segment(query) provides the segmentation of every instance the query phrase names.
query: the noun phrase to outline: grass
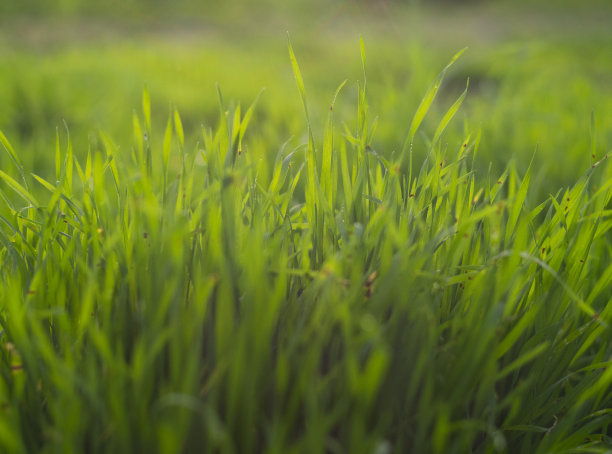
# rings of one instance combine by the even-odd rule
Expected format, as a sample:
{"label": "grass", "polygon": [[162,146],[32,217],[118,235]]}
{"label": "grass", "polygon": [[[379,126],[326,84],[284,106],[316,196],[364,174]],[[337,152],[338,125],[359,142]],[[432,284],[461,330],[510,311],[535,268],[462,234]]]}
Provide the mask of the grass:
{"label": "grass", "polygon": [[[580,170],[590,165],[590,118],[594,112],[597,157],[607,152],[612,124],[606,114],[612,107],[609,24],[610,8],[547,11],[475,7],[416,11],[399,9],[373,10],[360,3],[353,9],[337,6],[301,21],[270,13],[268,18],[249,16],[225,26],[211,21],[174,22],[118,21],[91,16],[80,18],[0,18],[0,98],[5,106],[0,112],[0,126],[20,153],[25,168],[44,174],[53,164],[53,150],[47,146],[54,141],[56,128],[66,121],[70,127],[77,157],[83,159],[99,128],[109,132],[116,142],[127,146],[132,136],[131,124],[125,113],[139,104],[143,83],[148,86],[153,100],[153,122],[165,124],[169,103],[180,110],[189,142],[200,141],[200,123],[213,124],[217,115],[215,82],[219,82],[230,97],[248,105],[265,86],[266,90],[255,112],[250,133],[251,140],[277,144],[304,134],[300,104],[283,43],[288,28],[308,73],[306,78],[313,126],[323,126],[331,96],[341,80],[349,79],[337,103],[337,116],[356,128],[351,101],[361,76],[361,62],[355,46],[361,33],[368,44],[368,89],[379,121],[373,147],[389,154],[403,143],[416,105],[450,55],[466,45],[470,47],[441,85],[440,98],[416,135],[415,162],[423,162],[427,145],[446,106],[452,103],[470,77],[470,92],[448,132],[453,137],[482,129],[480,159],[475,162],[475,171],[486,178],[490,162],[494,173],[502,173],[510,159],[515,159],[518,171],[524,174],[537,146],[531,190],[535,202],[574,182]],[[500,24],[493,32],[490,23]]]}
{"label": "grass", "polygon": [[[0,217],[0,406],[0,449],[4,452],[376,452],[489,453],[609,452],[612,399],[611,337],[612,261],[612,167],[600,144],[583,143],[592,153],[573,183],[537,200],[532,190],[538,159],[511,161],[503,171],[478,172],[486,131],[456,127],[454,119],[470,89],[465,78],[452,98],[439,92],[443,79],[453,74],[456,56],[431,83],[420,103],[412,105],[411,122],[387,124],[373,117],[365,49],[362,41],[360,83],[347,88],[339,79],[323,110],[313,109],[291,44],[288,56],[303,107],[303,141],[251,140],[247,128],[260,106],[228,103],[218,89],[216,120],[197,134],[185,126],[177,108],[162,122],[147,88],[137,113],[120,115],[132,128],[133,139],[118,146],[106,132],[95,133],[86,152],[74,149],[67,128],[60,128],[51,161],[34,174],[5,134],[0,135],[11,169],[3,166]],[[384,126],[409,132],[391,148],[381,149],[374,133]],[[344,93],[357,90],[356,106]]]}

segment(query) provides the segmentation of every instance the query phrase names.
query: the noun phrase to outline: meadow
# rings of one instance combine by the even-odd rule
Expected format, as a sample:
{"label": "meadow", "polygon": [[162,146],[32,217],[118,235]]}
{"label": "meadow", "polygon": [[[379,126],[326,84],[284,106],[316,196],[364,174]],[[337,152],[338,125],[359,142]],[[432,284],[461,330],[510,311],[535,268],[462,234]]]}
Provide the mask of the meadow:
{"label": "meadow", "polygon": [[116,9],[68,0],[54,6],[31,0],[18,7],[0,6],[0,298],[0,453],[203,452],[236,453],[607,453],[612,451],[612,202],[612,59],[611,8],[604,2],[492,6],[480,3],[423,5],[386,2],[298,2],[289,8],[267,0],[257,10],[238,0],[233,6],[199,8],[184,0],[169,8],[158,2],[131,1]]}

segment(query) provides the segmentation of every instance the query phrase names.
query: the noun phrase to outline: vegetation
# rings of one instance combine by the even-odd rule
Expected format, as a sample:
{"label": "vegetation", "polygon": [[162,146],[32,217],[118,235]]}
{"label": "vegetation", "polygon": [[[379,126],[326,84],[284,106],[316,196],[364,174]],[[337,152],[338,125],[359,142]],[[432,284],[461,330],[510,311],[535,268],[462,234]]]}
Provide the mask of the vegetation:
{"label": "vegetation", "polygon": [[[473,116],[485,113],[486,80],[465,77],[462,50],[435,76],[416,72],[415,80],[430,77],[422,99],[380,121],[373,113],[375,104],[395,103],[396,94],[372,83],[363,40],[358,83],[337,81],[323,102],[320,91],[310,98],[292,44],[285,59],[301,102],[300,124],[282,89],[253,96],[248,107],[226,100],[217,86],[216,113],[205,112],[206,125],[199,132],[191,116],[157,107],[155,92],[145,87],[137,113],[115,112],[117,140],[104,131],[74,131],[74,125],[58,127],[54,144],[46,142],[50,118],[35,110],[46,102],[24,90],[14,105],[33,107],[20,121],[6,117],[7,133],[0,133],[4,153],[0,181],[0,452],[180,452],[513,453],[610,452],[612,413],[612,208],[612,167],[605,143],[610,133],[594,113],[586,118],[586,127],[570,126],[552,143],[567,143],[569,170],[551,163],[552,150],[536,151],[532,133],[546,129],[540,123],[530,126],[520,115],[531,98],[546,100],[538,106],[574,106],[587,96],[580,89],[561,100],[534,89],[550,75],[542,74],[515,101],[491,107],[495,120],[477,129],[454,118],[466,107]],[[504,92],[524,80],[520,73],[491,68]],[[510,161],[496,150],[500,142],[517,147]],[[42,87],[50,107],[65,98]],[[574,115],[570,108],[558,110],[562,122]],[[515,119],[515,130],[499,131]],[[266,71],[254,64],[255,78]]]}

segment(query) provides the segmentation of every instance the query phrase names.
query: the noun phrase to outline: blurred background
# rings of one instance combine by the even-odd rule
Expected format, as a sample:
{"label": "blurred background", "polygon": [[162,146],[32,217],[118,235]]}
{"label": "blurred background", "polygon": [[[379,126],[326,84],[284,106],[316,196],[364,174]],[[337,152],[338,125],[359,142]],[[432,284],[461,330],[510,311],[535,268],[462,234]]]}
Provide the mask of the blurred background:
{"label": "blurred background", "polygon": [[[612,149],[612,4],[609,0],[509,1],[327,0],[261,1],[130,0],[95,2],[83,0],[3,0],[0,4],[0,127],[22,156],[26,167],[42,175],[52,175],[56,128],[64,139],[67,124],[78,157],[97,147],[98,130],[107,131],[124,150],[132,146],[132,112],[140,110],[143,86],[147,85],[153,104],[153,140],[161,140],[171,105],[178,107],[192,144],[201,138],[201,127],[215,126],[219,115],[216,84],[220,85],[226,104],[248,106],[265,87],[249,130],[249,146],[274,156],[281,145],[292,136],[297,144],[305,136],[306,126],[287,51],[288,32],[304,76],[316,140],[321,140],[324,119],[335,88],[345,79],[349,81],[337,101],[338,123],[352,129],[356,123],[357,82],[363,80],[358,37],[362,36],[366,47],[370,113],[379,117],[375,145],[385,156],[400,148],[417,105],[434,78],[454,54],[463,47],[470,47],[449,73],[414,148],[418,156],[424,156],[426,142],[445,111],[463,91],[469,76],[470,85],[467,99],[445,137],[450,151],[457,148],[467,134],[483,131],[477,166],[484,178],[490,169],[499,174],[511,158],[523,172],[535,152],[535,186],[544,197],[564,185],[570,185],[594,160]],[[9,156],[0,152],[0,167],[9,166]]]}

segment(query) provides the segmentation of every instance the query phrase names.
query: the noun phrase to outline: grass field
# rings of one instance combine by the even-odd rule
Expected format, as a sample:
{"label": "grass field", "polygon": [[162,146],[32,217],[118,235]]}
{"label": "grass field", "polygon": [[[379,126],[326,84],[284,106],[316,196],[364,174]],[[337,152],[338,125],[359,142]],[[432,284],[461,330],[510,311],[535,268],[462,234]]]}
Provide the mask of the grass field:
{"label": "grass field", "polygon": [[169,9],[160,3],[127,2],[117,11],[66,0],[52,7],[30,0],[17,11],[5,4],[0,23],[0,418],[0,452],[97,453],[113,452],[326,453],[607,453],[612,451],[612,164],[612,33],[608,31],[612,10],[605,2],[490,6],[478,3],[425,5],[382,2],[297,3],[290,7],[264,1],[256,11],[243,3],[199,9],[186,0]]}

